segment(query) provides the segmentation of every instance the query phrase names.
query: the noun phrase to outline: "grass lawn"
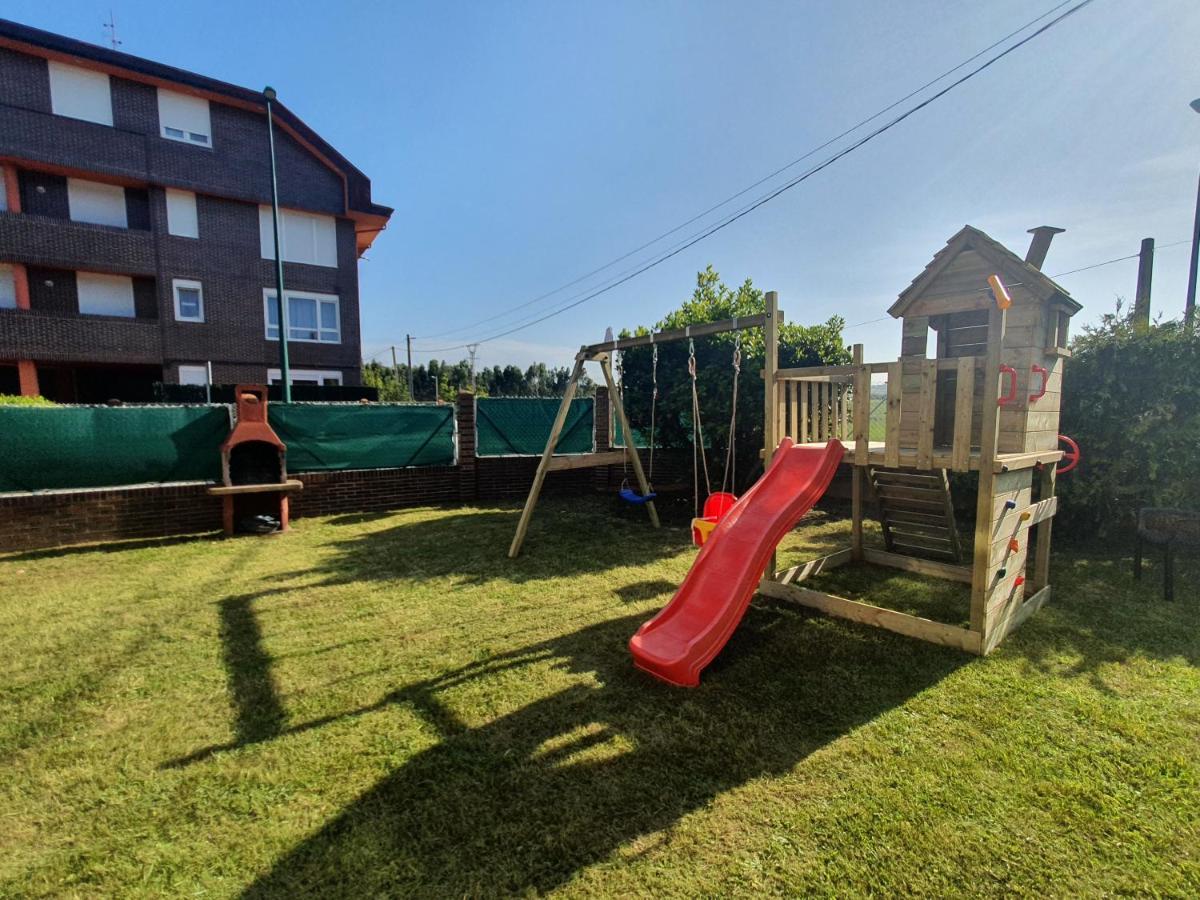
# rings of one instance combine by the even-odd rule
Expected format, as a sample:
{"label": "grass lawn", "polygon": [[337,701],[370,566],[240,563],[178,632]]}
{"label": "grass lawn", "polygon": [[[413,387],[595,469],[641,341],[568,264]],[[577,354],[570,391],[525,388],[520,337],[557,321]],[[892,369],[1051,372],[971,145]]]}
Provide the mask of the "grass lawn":
{"label": "grass lawn", "polygon": [[[1140,586],[1131,581],[1129,556],[1056,551],[1053,601],[987,660],[760,601],[695,691],[661,686],[632,668],[625,644],[639,623],[668,601],[694,556],[683,527],[652,530],[635,513],[601,500],[543,501],[522,559],[506,560],[516,508],[442,508],[300,521],[290,535],[270,539],[190,540],[0,556],[0,896],[447,896],[556,892],[577,896],[776,894],[1200,895],[1200,565],[1183,564],[1175,604],[1160,602],[1157,559]],[[917,611],[957,615],[957,592],[901,573],[835,571],[816,583]],[[791,536],[783,562],[845,543],[846,522],[817,516]]]}

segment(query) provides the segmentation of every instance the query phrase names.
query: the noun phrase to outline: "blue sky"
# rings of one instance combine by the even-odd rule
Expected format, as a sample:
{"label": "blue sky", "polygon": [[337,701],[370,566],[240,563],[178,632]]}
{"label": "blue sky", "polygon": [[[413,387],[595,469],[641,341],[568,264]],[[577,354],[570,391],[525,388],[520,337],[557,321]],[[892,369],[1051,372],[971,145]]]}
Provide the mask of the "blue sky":
{"label": "blue sky", "polygon": [[[591,2],[485,3],[157,3],[113,2],[123,50],[248,86],[274,85],[285,102],[372,178],[376,198],[397,212],[362,266],[363,349],[369,355],[404,339],[458,329],[566,283],[685,220],[840,132],[1053,6],[1053,0],[976,3]],[[1190,237],[1200,156],[1200,118],[1186,104],[1200,93],[1200,5],[1191,0],[1098,1],[875,141],[734,225],[612,292],[536,327],[480,347],[480,363],[567,362],[577,345],[601,338],[605,328],[650,324],[690,293],[696,271],[711,262],[731,284],[750,276],[760,287],[778,290],[790,321],[813,322],[841,313],[870,359],[895,358],[900,344],[895,322],[874,322],[952,233],[969,222],[1023,253],[1029,226],[1063,226],[1044,267],[1051,275],[1136,252],[1143,236],[1167,245]],[[100,43],[109,4],[7,0],[4,17]],[[1135,289],[1136,260],[1061,278],[1085,309],[1075,321],[1093,320]],[[1154,275],[1155,310],[1182,311],[1188,247],[1163,248]],[[433,349],[489,336],[510,319],[416,343]],[[559,302],[593,281],[551,298]]]}

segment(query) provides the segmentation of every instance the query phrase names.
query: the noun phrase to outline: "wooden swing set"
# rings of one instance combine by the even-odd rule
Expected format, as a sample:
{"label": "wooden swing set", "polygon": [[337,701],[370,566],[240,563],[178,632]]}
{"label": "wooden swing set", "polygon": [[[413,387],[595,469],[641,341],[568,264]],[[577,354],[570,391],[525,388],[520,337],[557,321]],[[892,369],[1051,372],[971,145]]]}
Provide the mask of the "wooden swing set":
{"label": "wooden swing set", "polygon": [[[613,359],[615,354],[634,347],[650,346],[763,327],[766,349],[764,377],[768,405],[774,395],[774,377],[778,356],[778,332],[783,320],[776,291],[766,293],[766,312],[758,314],[602,342],[583,346],[576,355],[573,368],[508,552],[509,558],[517,558],[522,547],[546,476],[551,471],[627,464],[632,468],[639,492],[628,497],[645,506],[653,528],[661,527],[654,503],[654,491],[633,445],[633,436],[620,391],[613,373]],[[555,455],[556,448],[585,365],[590,362],[599,364],[626,446],[622,449],[579,455]],[[768,462],[775,443],[773,429],[764,428],[764,454]]]}

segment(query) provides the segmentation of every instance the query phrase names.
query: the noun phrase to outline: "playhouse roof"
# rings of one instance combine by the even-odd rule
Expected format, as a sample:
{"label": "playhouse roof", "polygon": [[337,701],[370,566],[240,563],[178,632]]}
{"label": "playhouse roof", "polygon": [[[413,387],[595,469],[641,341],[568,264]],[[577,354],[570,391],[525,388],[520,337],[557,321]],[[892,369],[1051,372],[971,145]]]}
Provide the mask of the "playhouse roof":
{"label": "playhouse roof", "polygon": [[[887,312],[894,317],[900,317],[936,283],[940,274],[962,253],[969,250],[976,252],[1009,287],[1020,285],[1041,302],[1060,302],[1072,315],[1083,307],[1065,290],[1048,276],[984,232],[967,224],[947,241],[946,245],[934,256],[925,268],[900,295]],[[986,293],[987,287],[981,284],[980,293]],[[954,292],[960,298],[964,292]]]}

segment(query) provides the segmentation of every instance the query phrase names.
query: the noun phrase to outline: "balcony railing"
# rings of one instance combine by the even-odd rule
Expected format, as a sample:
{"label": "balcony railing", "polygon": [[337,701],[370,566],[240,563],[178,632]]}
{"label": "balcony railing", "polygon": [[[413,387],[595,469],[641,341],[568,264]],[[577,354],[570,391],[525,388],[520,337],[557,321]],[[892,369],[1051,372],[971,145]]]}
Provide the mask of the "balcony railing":
{"label": "balcony railing", "polygon": [[151,231],[126,229],[37,215],[0,211],[0,261],[15,262],[48,267],[152,276],[156,273],[154,240]]}
{"label": "balcony railing", "polygon": [[160,364],[162,360],[161,331],[157,320],[74,314],[58,314],[35,310],[0,309],[0,359],[32,358],[39,361],[103,362]]}

